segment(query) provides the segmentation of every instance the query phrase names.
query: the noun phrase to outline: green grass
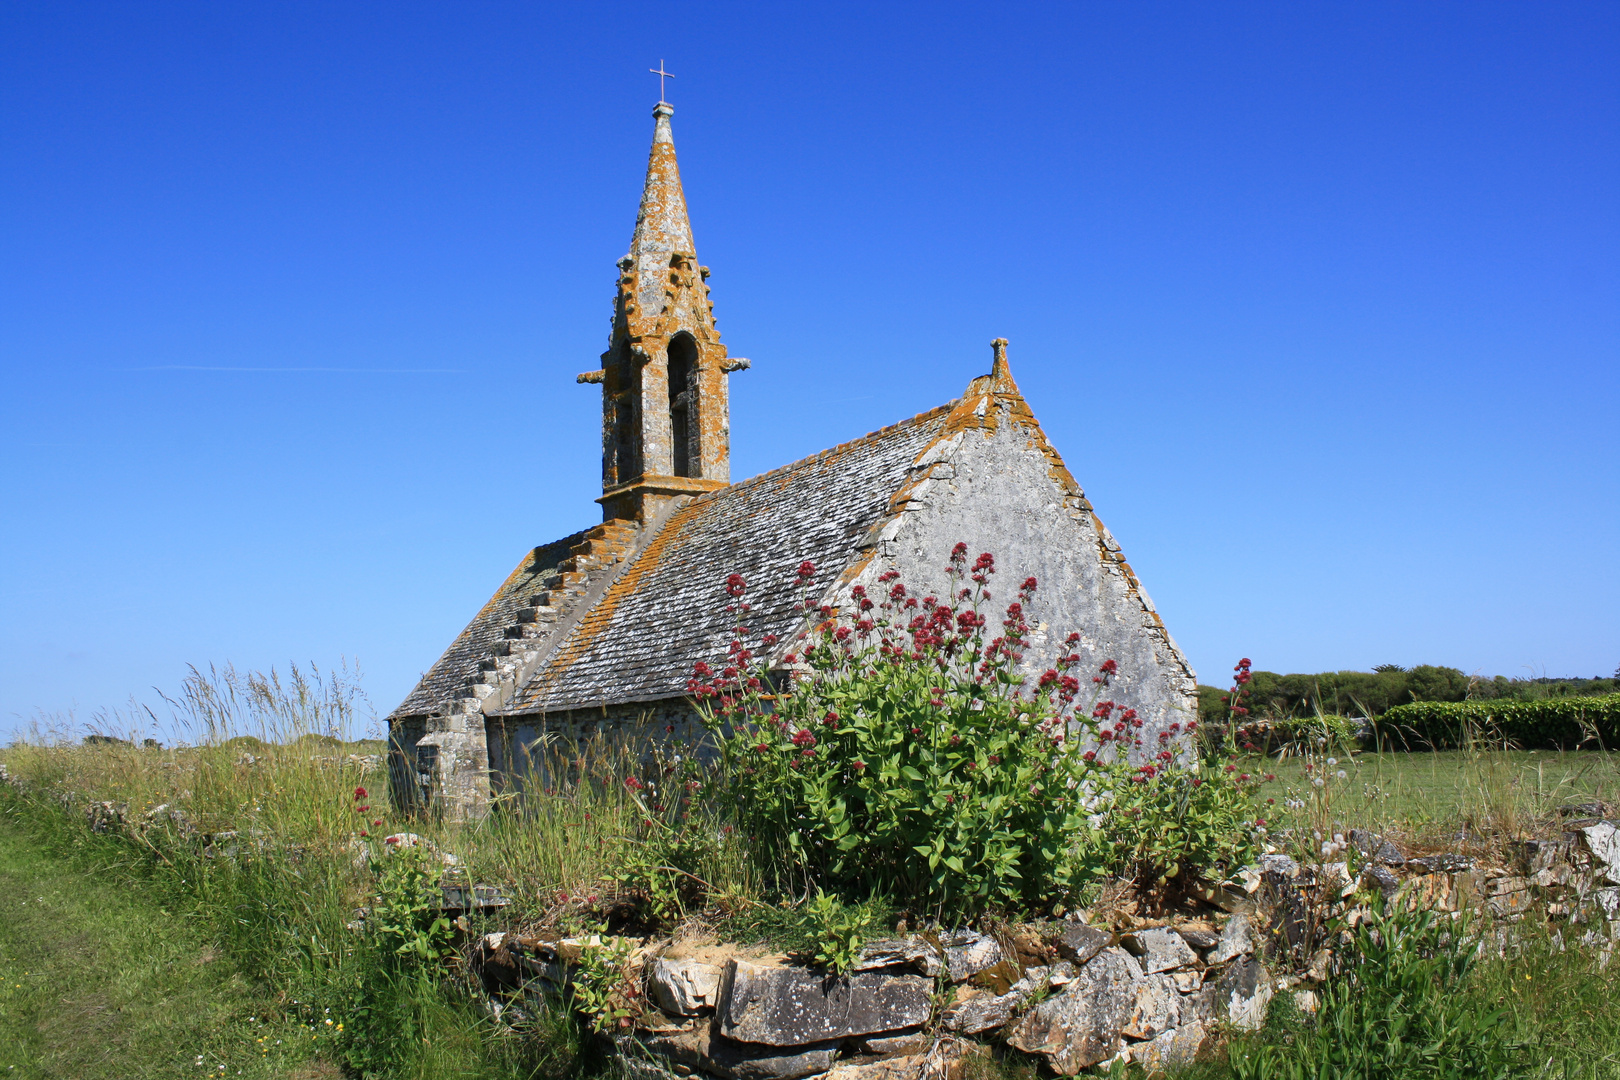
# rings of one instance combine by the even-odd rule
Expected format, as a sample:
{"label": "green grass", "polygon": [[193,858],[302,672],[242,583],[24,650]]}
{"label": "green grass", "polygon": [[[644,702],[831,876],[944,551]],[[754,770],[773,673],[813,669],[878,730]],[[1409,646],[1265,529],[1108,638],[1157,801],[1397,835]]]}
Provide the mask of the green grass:
{"label": "green grass", "polygon": [[[1551,821],[1557,807],[1597,798],[1612,805],[1620,802],[1620,752],[1586,751],[1569,752],[1484,749],[1436,752],[1374,751],[1322,755],[1316,759],[1318,776],[1325,757],[1334,756],[1338,764],[1327,767],[1331,794],[1331,818],[1341,826],[1395,830],[1418,837],[1467,825],[1516,835],[1534,832]],[[1278,779],[1262,787],[1261,798],[1275,798],[1277,807],[1308,794],[1310,776],[1299,759],[1261,761],[1251,758],[1243,768],[1276,773]],[[1341,769],[1348,774],[1342,781],[1335,775]]]}
{"label": "green grass", "polygon": [[281,1006],[240,976],[193,921],[114,868],[99,874],[53,852],[10,814],[0,815],[0,1076],[81,1080],[187,1076],[337,1077],[337,1071],[312,1059],[309,1031],[287,1018]]}

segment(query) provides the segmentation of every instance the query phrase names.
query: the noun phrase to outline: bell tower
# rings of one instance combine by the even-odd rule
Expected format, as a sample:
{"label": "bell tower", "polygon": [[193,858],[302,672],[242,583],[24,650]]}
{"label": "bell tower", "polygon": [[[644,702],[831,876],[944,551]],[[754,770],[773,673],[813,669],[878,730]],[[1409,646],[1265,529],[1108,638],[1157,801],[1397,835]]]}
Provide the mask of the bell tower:
{"label": "bell tower", "polygon": [[610,342],[599,370],[578,375],[578,382],[601,384],[603,416],[603,519],[645,522],[673,499],[719,489],[729,484],[729,439],[728,374],[749,367],[749,360],[729,358],[715,326],[707,283],[709,268],[698,265],[669,123],[674,109],[661,99],[654,109],[655,129],[642,198],[629,252],[620,260]]}

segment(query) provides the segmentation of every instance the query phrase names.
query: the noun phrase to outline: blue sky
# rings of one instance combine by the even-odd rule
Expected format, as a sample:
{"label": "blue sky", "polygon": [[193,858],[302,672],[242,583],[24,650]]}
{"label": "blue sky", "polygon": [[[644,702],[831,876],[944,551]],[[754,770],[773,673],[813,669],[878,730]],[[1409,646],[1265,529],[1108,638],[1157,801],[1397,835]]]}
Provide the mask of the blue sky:
{"label": "blue sky", "polygon": [[1610,4],[699,5],[377,4],[50,4],[0,6],[0,729],[42,712],[78,717],[178,686],[188,663],[250,667],[358,659],[379,714],[393,706],[528,548],[594,522],[599,481],[596,389],[573,384],[604,348],[614,272],[632,230],[662,58],[695,234],[731,352],[755,361],[733,384],[733,475],[749,476],[948,400],[988,366],[990,338],[1008,336],[1014,375],[1206,682],[1221,682],[1238,655],[1283,672],[1434,661],[1488,674],[1609,674],[1620,653],[1620,7]]}

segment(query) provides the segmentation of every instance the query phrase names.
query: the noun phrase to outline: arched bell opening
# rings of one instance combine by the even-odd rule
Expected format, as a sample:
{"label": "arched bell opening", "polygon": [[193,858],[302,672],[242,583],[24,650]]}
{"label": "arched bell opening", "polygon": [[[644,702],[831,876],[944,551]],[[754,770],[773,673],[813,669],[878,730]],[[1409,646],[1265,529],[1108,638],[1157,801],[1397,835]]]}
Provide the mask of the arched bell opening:
{"label": "arched bell opening", "polygon": [[672,337],[668,347],[668,385],[673,475],[683,477],[694,476],[696,456],[691,447],[693,426],[690,420],[693,395],[689,385],[697,364],[698,348],[694,338],[689,333],[683,332]]}

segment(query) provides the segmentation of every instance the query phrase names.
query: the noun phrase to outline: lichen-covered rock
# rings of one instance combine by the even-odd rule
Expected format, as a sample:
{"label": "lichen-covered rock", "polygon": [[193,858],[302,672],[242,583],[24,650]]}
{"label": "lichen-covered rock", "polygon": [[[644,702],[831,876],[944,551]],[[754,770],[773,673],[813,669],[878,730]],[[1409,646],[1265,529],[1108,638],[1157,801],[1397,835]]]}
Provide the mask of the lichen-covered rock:
{"label": "lichen-covered rock", "polygon": [[860,1046],[866,1053],[881,1056],[890,1056],[917,1053],[925,1049],[929,1041],[929,1036],[921,1027],[905,1031],[866,1037],[860,1041]]}
{"label": "lichen-covered rock", "polygon": [[1180,1021],[1181,996],[1173,979],[1168,975],[1154,974],[1146,977],[1136,987],[1135,1000],[1128,1018],[1122,1029],[1123,1034],[1136,1039],[1151,1039],[1168,1030],[1177,1026]]}
{"label": "lichen-covered rock", "polygon": [[1400,878],[1391,870],[1385,866],[1369,864],[1363,867],[1361,879],[1362,883],[1375,888],[1387,899],[1393,896],[1398,890],[1400,886]]}
{"label": "lichen-covered rock", "polygon": [[831,1067],[839,1044],[834,1040],[814,1045],[785,1048],[743,1045],[715,1035],[707,1021],[679,1031],[645,1034],[638,1040],[641,1050],[686,1068],[725,1077],[729,1080],[795,1080],[825,1072]]}
{"label": "lichen-covered rock", "polygon": [[1387,866],[1400,867],[1406,862],[1406,856],[1392,843],[1383,837],[1358,829],[1352,829],[1348,836],[1351,844],[1367,859],[1375,863]]}
{"label": "lichen-covered rock", "polygon": [[941,1016],[941,1025],[947,1030],[966,1035],[975,1035],[1003,1026],[1010,1021],[1021,996],[1010,992],[1002,995],[985,992],[954,1003],[945,1009]]}
{"label": "lichen-covered rock", "polygon": [[1218,935],[1209,930],[1199,927],[1184,926],[1177,928],[1177,932],[1190,947],[1200,953],[1214,948],[1218,943],[1219,939]]}
{"label": "lichen-covered rock", "polygon": [[1014,1026],[1006,1041],[1019,1050],[1045,1055],[1057,1072],[1071,1076],[1116,1054],[1122,1045],[1121,1032],[1135,1004],[1137,985],[1144,979],[1137,961],[1119,947],[1108,947],[1096,955],[1062,993],[1039,1003]]}
{"label": "lichen-covered rock", "polygon": [[924,1058],[919,1053],[870,1061],[839,1062],[825,1076],[824,1080],[917,1080],[922,1071]]}
{"label": "lichen-covered rock", "polygon": [[1051,942],[1061,957],[1078,965],[1086,963],[1113,942],[1113,935],[1098,928],[1075,923],[1065,925],[1062,931]]}
{"label": "lichen-covered rock", "polygon": [[648,967],[648,989],[655,1003],[666,1012],[676,1016],[695,1016],[710,1011],[718,1005],[724,968],[694,960],[655,958]]}
{"label": "lichen-covered rock", "polygon": [[996,965],[1004,959],[1002,948],[994,938],[965,930],[942,936],[940,942],[944,953],[946,969],[952,983],[961,983],[975,975]]}
{"label": "lichen-covered rock", "polygon": [[942,964],[939,949],[924,939],[904,938],[877,941],[868,943],[853,968],[855,972],[896,968],[909,968],[931,978],[940,972]]}
{"label": "lichen-covered rock", "polygon": [[1161,927],[1138,931],[1122,938],[1121,944],[1134,955],[1138,957],[1145,972],[1150,975],[1195,963],[1198,957],[1181,935],[1170,929]]}
{"label": "lichen-covered rock", "polygon": [[1210,964],[1220,964],[1244,955],[1252,955],[1256,948],[1255,936],[1249,918],[1242,914],[1233,915],[1223,930],[1215,950],[1208,958]]}
{"label": "lichen-covered rock", "polygon": [[1262,966],[1251,957],[1245,956],[1233,961],[1212,986],[1207,986],[1203,993],[1209,994],[1214,1017],[1225,1021],[1237,1030],[1258,1030],[1263,1024],[1267,1006],[1273,994],[1273,987]]}
{"label": "lichen-covered rock", "polygon": [[1613,822],[1605,820],[1580,829],[1593,859],[1601,868],[1601,872],[1611,885],[1620,885],[1620,831]]}
{"label": "lichen-covered rock", "polygon": [[1193,1021],[1162,1033],[1149,1042],[1133,1047],[1131,1058],[1151,1076],[1168,1070],[1185,1068],[1197,1062],[1209,1060],[1214,1057],[1219,1047],[1219,1040],[1212,1025],[1202,1021]]}
{"label": "lichen-covered rock", "polygon": [[1488,894],[1487,904],[1492,914],[1500,919],[1527,912],[1532,905],[1534,897],[1530,889],[1531,883],[1529,878],[1517,876],[1496,878],[1487,884]]}
{"label": "lichen-covered rock", "polygon": [[729,962],[721,993],[720,1032],[729,1039],[772,1046],[799,1046],[826,1040],[911,1028],[926,1023],[931,1011],[932,982],[921,976],[867,972],[844,977],[826,975],[803,968],[766,966],[735,959]]}

